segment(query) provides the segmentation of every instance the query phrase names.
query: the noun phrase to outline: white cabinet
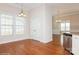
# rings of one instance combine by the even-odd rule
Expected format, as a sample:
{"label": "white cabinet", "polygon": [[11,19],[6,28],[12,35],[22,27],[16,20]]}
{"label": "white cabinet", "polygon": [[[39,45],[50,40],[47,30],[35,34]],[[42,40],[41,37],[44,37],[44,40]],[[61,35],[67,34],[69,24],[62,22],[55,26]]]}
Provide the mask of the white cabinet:
{"label": "white cabinet", "polygon": [[76,55],[79,55],[79,35],[73,35],[72,38],[72,53]]}

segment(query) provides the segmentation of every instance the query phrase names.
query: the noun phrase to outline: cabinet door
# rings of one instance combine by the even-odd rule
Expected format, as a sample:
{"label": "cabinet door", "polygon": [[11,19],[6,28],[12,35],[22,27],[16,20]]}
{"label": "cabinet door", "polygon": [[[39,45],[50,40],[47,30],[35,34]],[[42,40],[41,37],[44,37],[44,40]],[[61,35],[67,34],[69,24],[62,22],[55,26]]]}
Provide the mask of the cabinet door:
{"label": "cabinet door", "polygon": [[75,35],[73,35],[72,38],[72,53],[78,55],[79,55],[79,36]]}

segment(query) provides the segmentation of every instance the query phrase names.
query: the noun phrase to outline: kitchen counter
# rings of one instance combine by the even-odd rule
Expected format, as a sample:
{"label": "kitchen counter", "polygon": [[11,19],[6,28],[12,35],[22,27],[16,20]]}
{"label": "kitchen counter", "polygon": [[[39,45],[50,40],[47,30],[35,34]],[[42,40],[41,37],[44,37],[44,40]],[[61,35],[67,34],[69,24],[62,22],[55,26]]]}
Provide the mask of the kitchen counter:
{"label": "kitchen counter", "polygon": [[72,32],[68,33],[64,33],[66,34],[77,35],[79,35],[79,32]]}
{"label": "kitchen counter", "polygon": [[63,35],[69,36],[73,36],[72,35],[71,33],[63,33]]}
{"label": "kitchen counter", "polygon": [[71,33],[74,35],[79,35],[79,32],[73,32],[75,33]]}

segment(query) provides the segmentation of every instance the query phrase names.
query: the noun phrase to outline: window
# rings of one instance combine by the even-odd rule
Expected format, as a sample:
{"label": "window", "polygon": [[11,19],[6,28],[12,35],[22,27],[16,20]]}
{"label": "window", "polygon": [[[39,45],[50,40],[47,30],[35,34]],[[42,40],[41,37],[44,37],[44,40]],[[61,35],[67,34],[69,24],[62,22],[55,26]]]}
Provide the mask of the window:
{"label": "window", "polygon": [[70,31],[70,23],[66,23],[66,31]]}
{"label": "window", "polygon": [[14,35],[19,34],[17,35],[22,34],[26,33],[25,32],[25,18],[12,16],[10,15],[4,14],[0,14],[0,35]]}
{"label": "window", "polygon": [[14,33],[19,34],[23,34],[24,32],[24,30],[25,26],[24,28],[25,24],[24,18],[17,17],[15,23],[16,21],[16,27],[15,25],[16,29],[16,32]]}
{"label": "window", "polygon": [[65,23],[61,23],[61,31],[65,31]]}
{"label": "window", "polygon": [[1,15],[1,35],[12,35],[12,27],[13,23],[12,20],[13,22],[12,16],[5,15]]}
{"label": "window", "polygon": [[69,32],[70,30],[70,22],[61,22],[61,31],[62,31],[65,32],[63,31]]}

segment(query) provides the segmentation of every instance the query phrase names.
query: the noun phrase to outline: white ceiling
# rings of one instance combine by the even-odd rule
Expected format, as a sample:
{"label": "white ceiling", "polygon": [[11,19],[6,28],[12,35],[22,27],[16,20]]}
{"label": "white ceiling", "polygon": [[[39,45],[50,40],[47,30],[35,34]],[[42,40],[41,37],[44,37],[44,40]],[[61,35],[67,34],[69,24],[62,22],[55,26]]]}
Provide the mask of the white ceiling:
{"label": "white ceiling", "polygon": [[[51,7],[52,8],[52,12],[57,13],[57,12],[63,14],[61,13],[66,13],[74,11],[79,11],[79,3],[45,3],[47,5]],[[37,7],[42,6],[44,3],[22,3],[24,4],[20,3],[11,3],[7,5],[10,5],[17,8],[21,8],[21,6],[22,4],[24,9],[29,11],[30,10]]]}
{"label": "white ceiling", "polygon": [[42,3],[11,3],[7,4],[10,5],[14,7],[21,8],[22,7],[26,10],[28,11],[32,9],[43,5]]}
{"label": "white ceiling", "polygon": [[72,12],[79,11],[79,3],[62,3],[56,4],[58,3],[54,4],[51,4],[52,9],[56,10],[54,11],[59,13],[60,13],[60,14]]}

